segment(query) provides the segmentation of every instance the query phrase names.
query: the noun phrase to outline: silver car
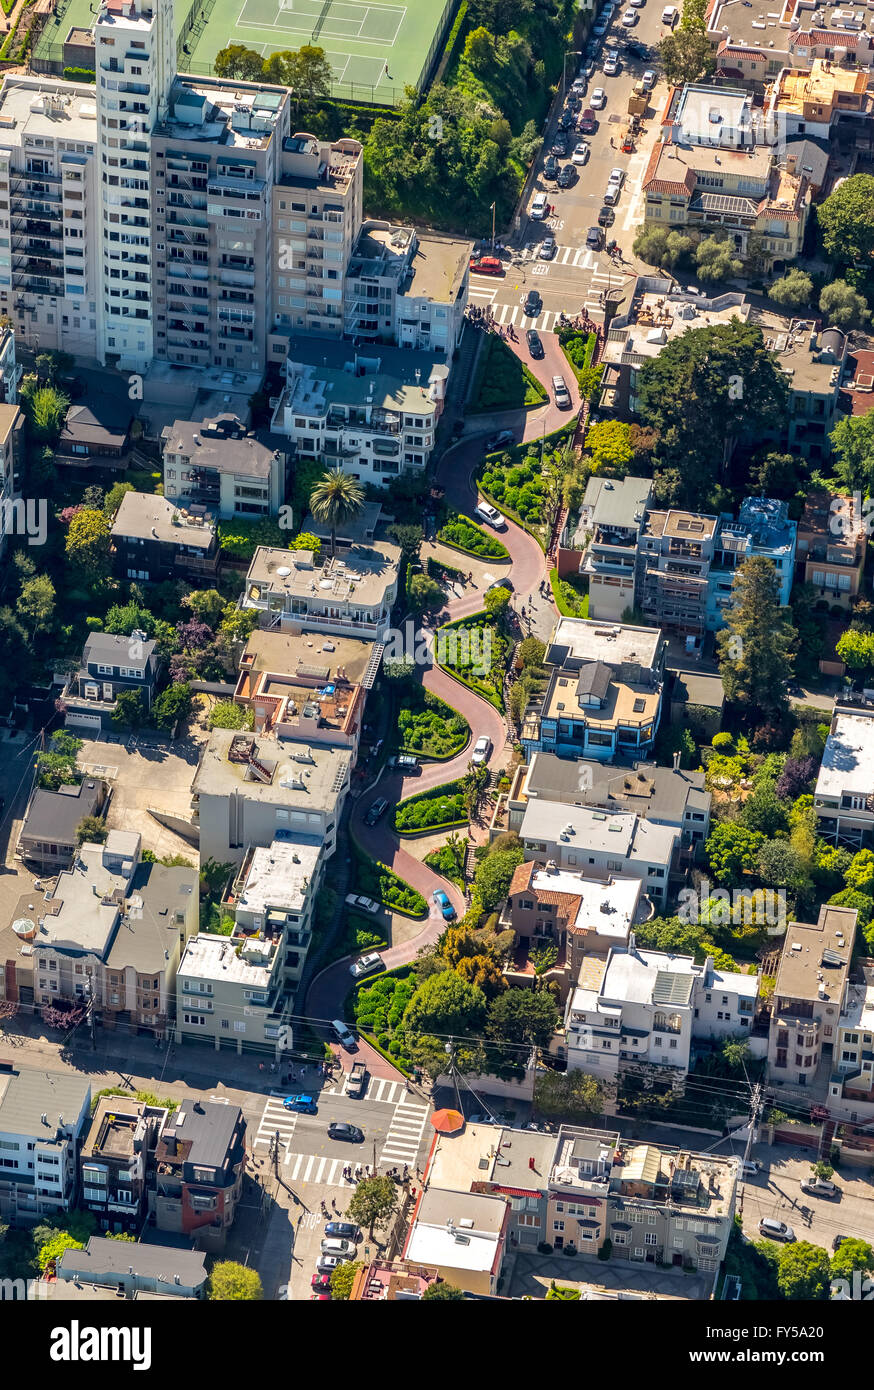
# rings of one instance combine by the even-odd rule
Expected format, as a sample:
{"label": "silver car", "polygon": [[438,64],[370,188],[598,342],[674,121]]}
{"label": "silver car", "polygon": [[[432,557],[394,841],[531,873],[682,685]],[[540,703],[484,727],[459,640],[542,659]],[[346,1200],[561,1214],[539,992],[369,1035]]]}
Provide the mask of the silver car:
{"label": "silver car", "polygon": [[483,735],[478,738],[471,756],[471,761],[476,765],[485,763],[492,749],[492,743],[488,736]]}

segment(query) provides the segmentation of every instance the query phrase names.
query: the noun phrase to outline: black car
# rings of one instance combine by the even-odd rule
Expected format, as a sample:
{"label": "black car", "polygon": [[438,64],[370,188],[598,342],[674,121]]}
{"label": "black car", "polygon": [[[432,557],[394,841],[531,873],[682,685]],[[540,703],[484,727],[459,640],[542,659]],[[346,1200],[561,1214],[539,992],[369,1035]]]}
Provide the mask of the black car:
{"label": "black car", "polygon": [[615,220],[615,213],[613,208],[606,205],[603,205],[598,216],[598,224],[602,227],[608,227],[612,225]]}
{"label": "black car", "polygon": [[566,189],[571,187],[576,180],[577,176],[575,168],[572,164],[567,164],[562,167],[558,176],[557,181],[558,188]]}
{"label": "black car", "polygon": [[329,1237],[349,1239],[356,1243],[361,1240],[361,1231],[359,1227],[352,1223],[341,1221],[329,1221],[324,1228],[324,1236]]}
{"label": "black car", "polygon": [[633,57],[642,59],[649,56],[649,51],[646,45],[636,40],[628,40],[623,44],[623,48],[626,53]]}
{"label": "black car", "polygon": [[543,174],[545,179],[550,180],[556,180],[559,172],[559,167],[557,159],[551,154],[545,158]]}
{"label": "black car", "polygon": [[555,155],[562,156],[567,155],[567,147],[568,137],[565,131],[573,126],[574,122],[573,114],[569,112],[563,112],[560,119],[567,118],[565,127],[560,128],[554,138],[551,149],[551,153]]}
{"label": "black car", "polygon": [[366,813],[364,819],[365,826],[374,826],[387,811],[389,803],[386,798],[378,798],[370,807]]}
{"label": "black car", "polygon": [[359,1127],[352,1124],[337,1122],[332,1122],[328,1127],[327,1133],[330,1139],[349,1143],[359,1143],[364,1141],[364,1133]]}
{"label": "black car", "polygon": [[586,240],[586,244],[587,248],[599,250],[603,243],[603,234],[600,228],[596,226],[588,229]]}
{"label": "black car", "polygon": [[[568,94],[566,101],[566,109],[573,113],[577,113],[581,108],[581,99],[584,94],[584,90],[577,90]],[[587,87],[587,83],[584,83],[585,87]],[[582,79],[577,79],[578,82]]]}
{"label": "black car", "polygon": [[571,127],[573,123],[573,112],[567,109],[562,111],[558,119],[558,126],[559,132],[565,131]]}
{"label": "black car", "polygon": [[512,430],[506,429],[488,437],[485,443],[485,451],[489,453],[506,446],[511,445],[515,442],[515,437]]}
{"label": "black car", "polygon": [[536,316],[540,311],[542,307],[542,300],[540,295],[537,290],[531,289],[528,293],[524,302],[523,311],[525,315]]}
{"label": "black car", "polygon": [[526,337],[527,343],[531,357],[535,359],[542,359],[545,354],[542,342],[537,331],[533,329],[526,330]]}

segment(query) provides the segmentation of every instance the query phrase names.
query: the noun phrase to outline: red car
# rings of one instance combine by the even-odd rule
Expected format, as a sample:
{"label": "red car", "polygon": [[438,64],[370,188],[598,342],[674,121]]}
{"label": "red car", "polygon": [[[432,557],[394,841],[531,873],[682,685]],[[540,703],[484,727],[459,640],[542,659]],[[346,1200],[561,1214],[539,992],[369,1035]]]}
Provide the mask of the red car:
{"label": "red car", "polygon": [[319,1293],[326,1293],[330,1294],[331,1286],[331,1282],[330,1275],[326,1273],[314,1273],[311,1278],[311,1287]]}
{"label": "red car", "polygon": [[578,129],[581,134],[593,134],[597,129],[597,119],[593,109],[587,108],[583,112],[578,122]]}
{"label": "red car", "polygon": [[504,268],[500,259],[495,257],[485,257],[481,258],[471,257],[469,264],[470,270],[477,273],[492,275],[504,275]]}

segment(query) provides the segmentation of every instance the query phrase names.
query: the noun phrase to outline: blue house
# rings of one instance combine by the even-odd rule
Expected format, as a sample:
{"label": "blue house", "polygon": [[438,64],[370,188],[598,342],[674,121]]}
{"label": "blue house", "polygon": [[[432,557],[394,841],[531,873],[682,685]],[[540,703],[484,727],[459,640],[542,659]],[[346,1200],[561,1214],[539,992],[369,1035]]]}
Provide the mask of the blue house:
{"label": "blue house", "polygon": [[797,523],[787,517],[787,502],[769,498],[745,498],[736,521],[727,513],[720,516],[709,573],[706,614],[706,629],[713,632],[725,625],[725,610],[731,606],[733,582],[738,569],[752,556],[763,556],[772,561],[777,574],[780,605],[788,605],[794,575]]}

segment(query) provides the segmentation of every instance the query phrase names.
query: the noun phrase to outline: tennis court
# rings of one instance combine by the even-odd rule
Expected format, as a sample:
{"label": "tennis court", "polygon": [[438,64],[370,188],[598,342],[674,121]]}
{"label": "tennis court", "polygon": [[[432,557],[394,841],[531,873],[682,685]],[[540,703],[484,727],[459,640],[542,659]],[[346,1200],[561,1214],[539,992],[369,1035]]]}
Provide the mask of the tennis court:
{"label": "tennis court", "polygon": [[229,43],[240,43],[267,56],[272,53],[311,44],[323,48],[333,70],[333,96],[392,105],[401,99],[405,86],[423,87],[450,26],[459,0],[408,0],[405,4],[373,3],[369,0],[241,0],[217,0],[205,6],[206,24],[196,24],[188,42],[189,54],[180,53],[180,68],[193,74],[211,73],[216,52]]}

